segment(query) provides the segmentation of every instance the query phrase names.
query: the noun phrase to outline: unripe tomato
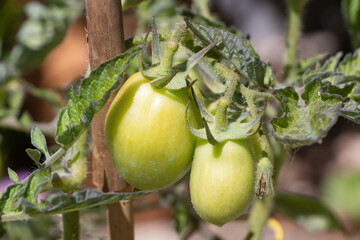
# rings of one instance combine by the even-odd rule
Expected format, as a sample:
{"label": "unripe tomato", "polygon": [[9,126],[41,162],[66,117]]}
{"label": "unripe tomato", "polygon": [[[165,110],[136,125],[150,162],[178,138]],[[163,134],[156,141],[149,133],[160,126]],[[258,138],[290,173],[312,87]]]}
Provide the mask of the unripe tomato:
{"label": "unripe tomato", "polygon": [[196,146],[190,179],[190,188],[191,200],[194,208],[200,217],[206,221],[214,224],[220,226],[238,217],[248,208],[252,201],[254,196],[255,164],[253,158],[251,143],[248,139],[244,140],[231,140],[225,141],[216,145],[212,145],[205,140],[199,139]]}
{"label": "unripe tomato", "polygon": [[[185,120],[185,110],[190,97],[189,91],[172,91],[164,89],[156,89],[151,86],[149,80],[144,77],[141,73],[136,73],[128,79],[115,98],[108,112],[106,120],[105,129],[106,141],[111,158],[115,166],[122,177],[137,189],[148,190],[165,188],[180,179],[189,169],[195,147],[196,137],[191,134],[187,128]],[[199,127],[200,119],[195,104],[191,103],[188,113],[189,121],[192,126]]]}

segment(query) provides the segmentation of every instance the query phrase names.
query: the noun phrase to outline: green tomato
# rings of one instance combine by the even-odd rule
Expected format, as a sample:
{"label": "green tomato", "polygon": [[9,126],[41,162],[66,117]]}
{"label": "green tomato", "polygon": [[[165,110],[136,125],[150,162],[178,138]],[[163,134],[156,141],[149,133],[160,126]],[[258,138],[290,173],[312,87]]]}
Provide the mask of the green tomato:
{"label": "green tomato", "polygon": [[[196,138],[188,131],[185,120],[185,110],[190,97],[189,91],[172,91],[164,89],[156,89],[152,87],[149,80],[144,77],[141,73],[136,73],[130,77],[118,93],[109,109],[108,114],[106,119],[105,130],[106,141],[111,158],[116,168],[122,177],[129,183],[138,189],[145,190],[162,189],[174,183],[182,177],[189,169],[195,146]],[[200,122],[200,118],[194,103],[192,102],[188,110],[189,121],[192,126],[198,127]]]}
{"label": "green tomato", "polygon": [[199,139],[196,146],[190,179],[190,188],[191,200],[194,208],[200,217],[206,221],[214,224],[220,226],[240,216],[248,208],[252,201],[254,196],[255,165],[253,157],[251,142],[247,139],[243,140],[231,140],[225,141],[216,145],[212,145],[205,140]]}

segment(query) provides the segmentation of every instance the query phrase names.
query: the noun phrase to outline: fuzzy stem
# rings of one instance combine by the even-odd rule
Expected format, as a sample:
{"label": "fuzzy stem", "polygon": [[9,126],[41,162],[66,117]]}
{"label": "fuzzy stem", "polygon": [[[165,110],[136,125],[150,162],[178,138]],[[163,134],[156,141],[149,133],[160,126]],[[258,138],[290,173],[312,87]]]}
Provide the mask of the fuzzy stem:
{"label": "fuzzy stem", "polygon": [[262,230],[266,223],[270,213],[273,204],[273,200],[272,196],[267,197],[267,196],[262,199],[256,199],[252,208],[250,216],[248,222],[249,223],[247,236],[246,236],[245,240],[260,240],[262,232]]}
{"label": "fuzzy stem", "polygon": [[295,82],[295,76],[297,71],[298,61],[298,46],[300,33],[301,21],[301,11],[303,7],[307,0],[288,0],[288,27],[287,36],[286,49],[284,61],[284,78],[283,76],[284,81]]}
{"label": "fuzzy stem", "polygon": [[75,211],[71,212],[65,213],[62,214],[63,218],[63,240],[79,240],[80,238],[80,232],[79,215],[79,211]]}
{"label": "fuzzy stem", "polygon": [[166,49],[163,57],[159,67],[159,75],[162,76],[167,76],[172,73],[171,72],[173,63],[174,56],[179,46],[179,43],[184,32],[185,32],[186,26],[185,24],[180,24],[173,33],[171,37],[166,43]]}
{"label": "fuzzy stem", "polygon": [[50,166],[66,152],[67,151],[63,148],[58,149],[50,158],[49,158],[43,163],[44,167],[48,167]]}
{"label": "fuzzy stem", "polygon": [[215,116],[215,125],[217,129],[222,130],[226,128],[228,124],[226,115],[228,107],[230,106],[233,97],[240,79],[238,75],[232,71],[222,64],[220,63],[216,63],[215,66],[216,70],[226,79],[226,88],[225,93],[219,100],[216,113]]}

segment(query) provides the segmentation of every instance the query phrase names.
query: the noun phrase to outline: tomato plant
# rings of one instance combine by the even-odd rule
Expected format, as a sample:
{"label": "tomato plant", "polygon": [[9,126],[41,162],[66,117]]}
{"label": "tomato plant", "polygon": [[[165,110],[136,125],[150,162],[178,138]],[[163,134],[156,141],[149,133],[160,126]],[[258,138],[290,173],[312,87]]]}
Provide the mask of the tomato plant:
{"label": "tomato plant", "polygon": [[[275,186],[284,158],[290,149],[320,143],[341,116],[356,124],[360,124],[360,82],[359,49],[342,57],[340,53],[324,61],[324,55],[299,61],[297,48],[300,31],[300,16],[306,0],[288,0],[289,20],[283,75],[274,76],[271,65],[260,58],[248,39],[239,31],[214,20],[207,8],[208,1],[195,1],[197,13],[181,9],[175,14],[173,1],[149,1],[137,9],[139,16],[147,14],[150,8],[162,20],[159,30],[154,19],[141,18],[139,30],[151,26],[148,33],[140,33],[124,42],[119,35],[110,35],[115,31],[121,31],[121,26],[109,29],[113,24],[91,18],[115,13],[114,18],[121,16],[119,1],[112,1],[114,7],[93,1],[87,1],[90,59],[91,72],[77,85],[70,88],[66,106],[58,111],[57,123],[49,130],[49,125],[37,125],[22,108],[25,92],[43,98],[58,108],[61,104],[51,91],[40,90],[30,85],[22,86],[22,75],[41,61],[64,33],[69,22],[84,11],[84,5],[77,1],[55,0],[47,7],[41,3],[34,3],[27,9],[35,12],[22,27],[15,47],[4,57],[0,51],[0,69],[8,69],[0,77],[0,124],[30,133],[32,147],[25,150],[38,168],[24,180],[20,181],[15,171],[9,169],[8,174],[13,182],[0,196],[1,222],[22,220],[34,217],[63,213],[64,239],[79,239],[79,209],[114,203],[120,210],[118,200],[131,200],[159,189],[163,199],[174,207],[176,227],[180,235],[185,238],[197,230],[204,231],[203,220],[221,226],[239,217],[248,209],[248,228],[246,239],[257,240],[261,238],[262,230],[273,211],[278,211],[301,223],[322,219],[325,227],[341,229],[341,225],[335,216],[320,200],[285,192]],[[85,138],[91,126],[94,164],[93,172],[100,172],[100,191],[115,191],[107,194],[91,189],[81,189],[87,175],[86,164],[87,142]],[[359,42],[359,3],[349,0],[342,3],[355,45]],[[110,230],[118,228],[111,219],[127,214],[119,214],[109,209]],[[119,90],[110,107],[105,121],[104,106],[118,88]],[[57,146],[49,148],[43,133],[54,136]],[[122,177],[137,190],[131,193],[116,193],[125,190],[127,186]],[[52,191],[45,200],[38,202],[39,193]],[[125,1],[124,7],[136,5],[139,1]],[[125,52],[116,56],[111,51],[119,52],[119,42]],[[119,179],[119,189],[112,188],[115,179]],[[191,167],[190,179],[182,178]],[[94,61],[99,55],[108,61]],[[120,89],[126,74],[131,75]],[[28,33],[39,33],[33,40]],[[174,21],[179,23],[172,31]],[[113,164],[107,158],[108,150]]]}
{"label": "tomato plant", "polygon": [[[189,170],[195,146],[196,137],[191,134],[187,129],[184,117],[186,106],[190,97],[188,90],[182,91],[174,91],[163,89],[156,89],[151,86],[149,79],[146,79],[140,72],[131,76],[124,85],[116,96],[109,110],[106,120],[106,127],[105,131],[108,148],[115,166],[121,175],[133,186],[141,190],[160,189],[164,188],[172,184],[178,180]],[[189,113],[190,122],[194,125],[199,125],[200,119],[195,106],[192,101]]]}
{"label": "tomato plant", "polygon": [[190,178],[190,188],[191,200],[194,208],[201,218],[216,225],[220,226],[240,216],[250,205],[254,197],[255,173],[255,163],[252,150],[251,142],[247,140],[226,141],[213,146],[205,140],[200,139],[197,143]]}

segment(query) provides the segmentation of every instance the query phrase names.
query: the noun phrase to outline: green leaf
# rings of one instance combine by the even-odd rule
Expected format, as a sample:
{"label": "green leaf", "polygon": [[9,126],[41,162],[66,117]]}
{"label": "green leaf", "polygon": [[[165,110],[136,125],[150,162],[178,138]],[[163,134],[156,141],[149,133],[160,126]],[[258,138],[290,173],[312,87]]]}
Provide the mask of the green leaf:
{"label": "green leaf", "polygon": [[28,148],[25,150],[28,155],[36,164],[39,169],[41,166],[40,160],[41,154],[41,152],[39,150],[35,149]]}
{"label": "green leaf", "polygon": [[342,73],[346,77],[343,77],[339,76],[334,78],[333,83],[338,84],[346,82],[355,80],[359,82],[360,82],[360,48],[359,48],[352,54],[350,53],[346,55],[342,61],[341,61],[336,69],[336,72]]}
{"label": "green leaf", "polygon": [[26,199],[34,204],[38,204],[38,196],[41,191],[42,187],[46,185],[51,179],[51,169],[49,168],[45,168],[43,169],[39,169],[35,171],[30,175],[29,175],[23,183],[25,184],[22,194],[22,198],[26,198]]}
{"label": "green leaf", "polygon": [[33,146],[34,146],[42,152],[47,158],[50,157],[47,147],[47,145],[45,137],[39,128],[35,126],[35,127],[32,128],[30,133],[31,137],[31,142]]}
{"label": "green leaf", "polygon": [[266,72],[267,64],[264,62],[262,62],[259,56],[255,51],[248,40],[242,38],[238,35],[222,29],[211,26],[208,26],[189,19],[185,19],[186,24],[194,33],[204,44],[208,45],[214,42],[219,41],[221,42],[214,47],[214,50],[218,53],[224,58],[228,60],[233,64],[236,69],[240,74],[242,83],[246,83],[249,81],[262,86],[264,85],[264,79]]}
{"label": "green leaf", "polygon": [[342,0],[342,10],[345,21],[350,32],[354,48],[360,46],[360,2],[357,0]]}
{"label": "green leaf", "polygon": [[241,32],[236,28],[231,26],[229,27],[226,26],[223,22],[217,21],[214,22],[208,19],[201,15],[197,14],[192,11],[190,11],[185,8],[178,8],[176,10],[178,14],[183,16],[183,17],[191,19],[198,22],[199,23],[225,30],[234,34],[236,34],[239,36],[241,36]]}
{"label": "green leaf", "polygon": [[301,74],[305,72],[311,68],[315,65],[325,57],[325,54],[321,54],[303,60],[299,62],[298,67],[298,72]]}
{"label": "green leaf", "polygon": [[50,195],[38,206],[31,202],[23,198],[20,204],[24,210],[24,213],[28,215],[33,217],[75,211],[80,210],[86,208],[91,208],[112,203],[117,202],[121,200],[132,200],[142,196],[150,193],[154,193],[154,191],[142,191],[130,193],[106,193],[100,192],[94,189],[84,189],[86,190],[77,191],[68,194],[61,192],[55,193]]}
{"label": "green leaf", "polygon": [[[274,129],[273,132],[274,137],[279,141],[293,148],[320,142],[337,120],[341,110],[342,102],[346,100],[339,95],[335,95],[327,94],[326,91],[330,83],[322,83],[320,79],[315,79],[306,85],[304,89],[299,89],[295,90],[293,87],[289,87],[282,89],[275,90],[275,95],[282,103],[282,112],[280,117],[274,118],[271,122]],[[301,90],[304,92],[301,94]]]}
{"label": "green leaf", "polygon": [[18,177],[17,173],[10,168],[8,166],[8,172],[9,178],[14,182],[12,183],[17,183],[18,181]]}
{"label": "green leaf", "polygon": [[24,180],[20,183],[15,183],[8,186],[1,196],[0,201],[0,212],[1,216],[0,217],[4,222],[3,215],[8,215],[12,216],[21,213],[22,208],[19,204],[19,201],[25,199],[33,204],[38,204],[37,199],[38,201],[38,195],[41,191],[42,187],[47,184],[50,180],[51,175],[51,171],[50,167],[45,169],[41,169],[37,170],[32,173]]}
{"label": "green leaf", "polygon": [[293,193],[289,193],[278,191],[274,199],[274,206],[275,210],[280,212],[286,215],[308,230],[320,230],[339,229],[344,230],[341,224],[330,209],[322,202],[320,200],[307,196]]}
{"label": "green leaf", "polygon": [[60,101],[59,96],[52,91],[44,89],[32,87],[30,90],[30,93],[34,96],[38,97],[50,103],[53,107],[58,108],[60,107]]}
{"label": "green leaf", "polygon": [[86,78],[81,83],[77,94],[74,89],[70,89],[70,98],[65,108],[60,113],[56,133],[56,142],[64,147],[68,147],[74,142],[81,132],[89,126],[96,113],[100,111],[110,96],[112,92],[118,88],[129,65],[130,60],[135,57],[140,50],[140,47],[119,55],[100,65]]}
{"label": "green leaf", "polygon": [[352,100],[345,104],[345,105],[341,110],[340,115],[356,123],[360,124],[360,103],[353,100]]}
{"label": "green leaf", "polygon": [[8,186],[4,192],[2,194],[0,200],[0,214],[9,214],[14,211],[13,207],[19,198],[19,193],[22,189],[24,185],[23,184],[15,183],[17,184],[12,184]]}

